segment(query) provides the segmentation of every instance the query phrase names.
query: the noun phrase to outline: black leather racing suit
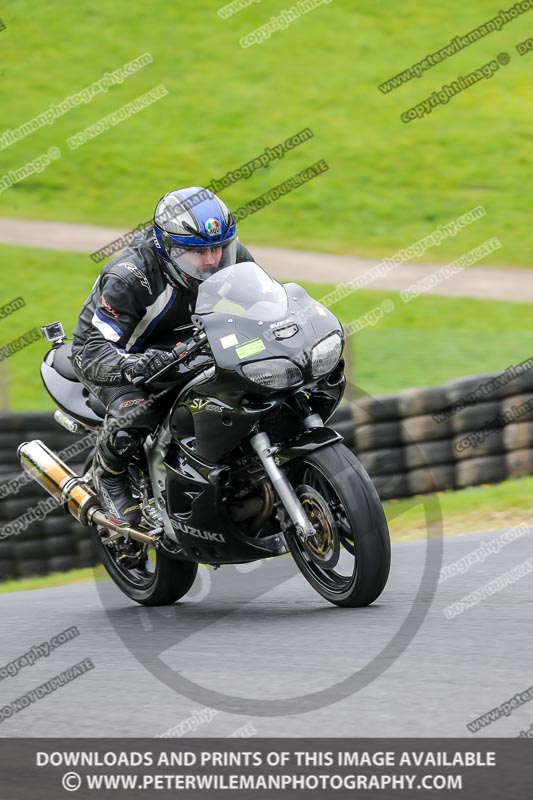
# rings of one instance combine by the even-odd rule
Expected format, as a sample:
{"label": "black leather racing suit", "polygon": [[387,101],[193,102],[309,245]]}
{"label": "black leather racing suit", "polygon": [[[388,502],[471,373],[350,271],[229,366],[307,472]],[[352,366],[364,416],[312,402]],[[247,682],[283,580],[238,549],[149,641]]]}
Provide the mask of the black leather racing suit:
{"label": "black leather racing suit", "polygon": [[[73,336],[72,359],[74,369],[80,380],[104,405],[111,416],[120,420],[119,430],[130,430],[137,442],[153,430],[160,417],[161,409],[145,389],[135,387],[124,379],[121,369],[129,355],[143,352],[150,348],[168,349],[189,337],[191,332],[191,315],[194,311],[196,296],[183,289],[174,288],[167,282],[161,268],[161,259],[156,248],[153,228],[149,227],[135,236],[130,245],[103,268],[82,308]],[[120,450],[113,433],[103,427],[100,442],[110,445],[112,450],[125,458],[128,454]],[[238,242],[236,262],[253,261],[251,253]]]}

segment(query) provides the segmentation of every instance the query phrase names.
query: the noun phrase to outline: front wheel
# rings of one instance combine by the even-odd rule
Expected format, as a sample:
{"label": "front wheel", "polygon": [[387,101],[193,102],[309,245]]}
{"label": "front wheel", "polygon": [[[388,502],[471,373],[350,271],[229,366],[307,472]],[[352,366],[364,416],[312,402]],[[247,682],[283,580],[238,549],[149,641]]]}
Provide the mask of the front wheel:
{"label": "front wheel", "polygon": [[377,599],[385,587],[390,569],[390,541],[388,527],[380,499],[370,478],[354,454],[343,443],[336,443],[293,461],[287,467],[287,475],[308,517],[316,531],[316,535],[303,541],[293,532],[288,532],[286,537],[288,546],[299,569],[316,591],[333,604],[352,607],[367,606]]}

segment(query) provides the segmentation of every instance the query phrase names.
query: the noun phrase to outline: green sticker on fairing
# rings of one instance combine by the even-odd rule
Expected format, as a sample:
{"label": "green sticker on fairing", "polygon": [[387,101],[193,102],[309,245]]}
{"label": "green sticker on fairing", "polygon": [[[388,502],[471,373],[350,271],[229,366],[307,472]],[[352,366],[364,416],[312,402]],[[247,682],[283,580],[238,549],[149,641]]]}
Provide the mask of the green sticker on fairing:
{"label": "green sticker on fairing", "polygon": [[236,348],[236,352],[240,360],[256,354],[266,349],[264,344],[262,340],[258,338],[258,339],[251,340],[237,347]]}

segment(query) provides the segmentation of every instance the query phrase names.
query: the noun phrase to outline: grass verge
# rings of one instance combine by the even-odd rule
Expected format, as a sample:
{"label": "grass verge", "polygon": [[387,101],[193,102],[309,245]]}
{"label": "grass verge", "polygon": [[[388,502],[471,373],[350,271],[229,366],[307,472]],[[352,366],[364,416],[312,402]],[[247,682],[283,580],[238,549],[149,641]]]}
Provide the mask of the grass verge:
{"label": "grass verge", "polygon": [[[387,299],[393,300],[394,310],[352,336],[349,341],[353,355],[352,379],[362,392],[377,395],[395,392],[410,387],[436,385],[460,376],[495,371],[524,360],[533,353],[533,336],[530,304],[422,295],[406,305],[395,292],[378,292],[364,289],[353,293],[332,306],[332,311],[345,323],[351,323]],[[19,296],[25,300],[26,306],[0,322],[0,346],[36,327],[60,319],[69,335],[74,327],[81,307],[99,272],[98,267],[85,255],[0,245],[0,259],[5,267],[2,282],[0,305]],[[9,407],[15,411],[54,409],[41,382],[39,368],[46,349],[45,341],[41,340],[14,354],[0,365],[0,370],[9,371]],[[319,300],[334,288],[333,284],[304,284],[311,295]]]}
{"label": "grass verge", "polygon": [[0,594],[49,588],[95,582],[95,580],[110,580],[103,566],[98,565],[93,568],[91,567],[71,570],[66,572],[54,572],[47,575],[39,576],[29,576],[24,578],[8,580],[4,582],[0,583]]}
{"label": "grass verge", "polygon": [[464,533],[499,530],[509,528],[520,523],[533,524],[531,513],[531,498],[533,491],[533,477],[529,476],[506,480],[499,484],[486,484],[455,491],[437,492],[438,504],[428,502],[424,495],[393,501],[386,501],[384,505],[393,541],[402,541],[423,538],[427,535],[426,518],[426,508],[432,522],[442,518],[443,536]]}

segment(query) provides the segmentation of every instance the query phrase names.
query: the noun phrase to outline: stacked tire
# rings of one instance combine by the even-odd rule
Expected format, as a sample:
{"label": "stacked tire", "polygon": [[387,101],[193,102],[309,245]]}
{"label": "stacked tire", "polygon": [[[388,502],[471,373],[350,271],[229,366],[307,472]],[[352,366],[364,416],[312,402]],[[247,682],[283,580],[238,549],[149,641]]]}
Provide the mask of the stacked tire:
{"label": "stacked tire", "polygon": [[[510,372],[463,378],[438,387],[409,389],[396,395],[375,398],[364,396],[349,404],[345,402],[330,424],[346,436],[346,442],[355,452],[371,476],[383,500],[501,481],[505,478],[533,474],[533,368],[525,369],[510,380]],[[344,432],[349,427],[348,412],[354,431],[347,436]],[[335,420],[342,411],[342,425],[336,427]]]}
{"label": "stacked tire", "polygon": [[[60,428],[50,413],[29,413],[25,414],[0,414],[0,580],[46,574],[54,572],[95,565],[97,561],[95,550],[88,530],[81,526],[59,506],[42,518],[31,522],[25,530],[5,536],[5,527],[37,506],[41,501],[49,499],[49,495],[33,480],[27,480],[27,476],[22,472],[16,450],[22,442],[37,439],[41,440],[56,453],[76,443],[77,437]],[[87,454],[88,449],[67,462],[77,472],[81,471]],[[16,480],[16,488],[9,484]]]}

